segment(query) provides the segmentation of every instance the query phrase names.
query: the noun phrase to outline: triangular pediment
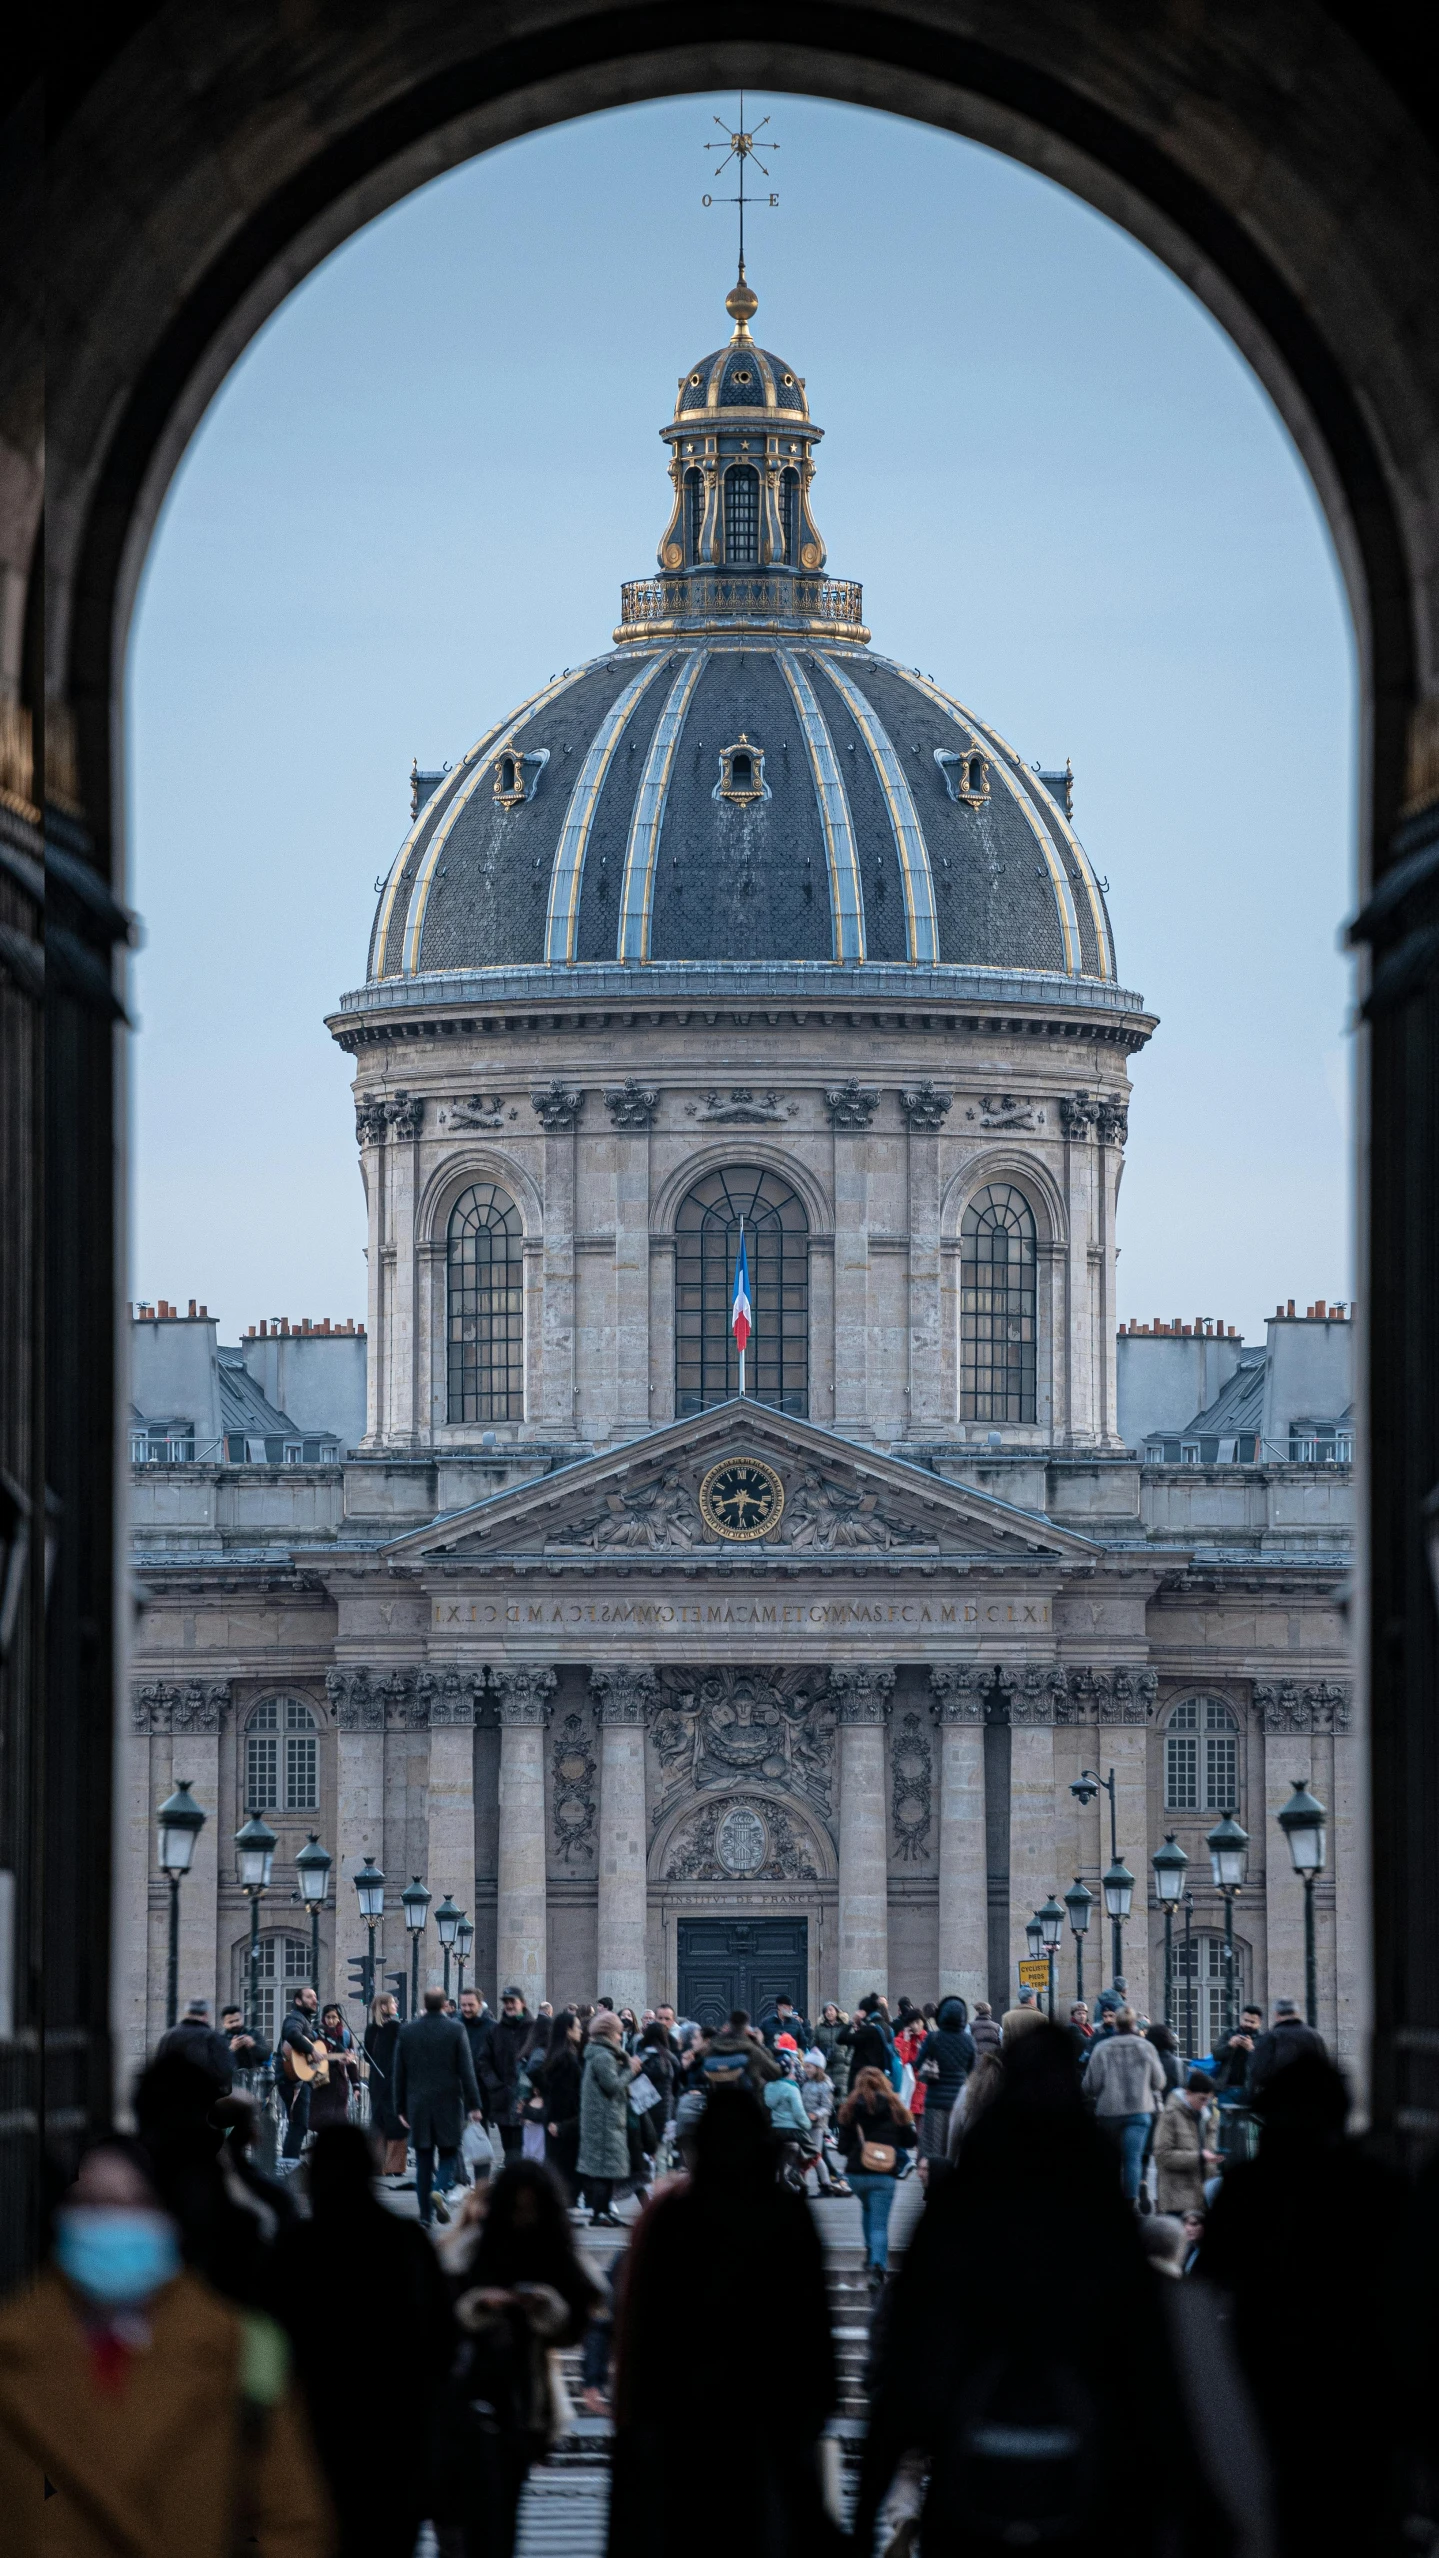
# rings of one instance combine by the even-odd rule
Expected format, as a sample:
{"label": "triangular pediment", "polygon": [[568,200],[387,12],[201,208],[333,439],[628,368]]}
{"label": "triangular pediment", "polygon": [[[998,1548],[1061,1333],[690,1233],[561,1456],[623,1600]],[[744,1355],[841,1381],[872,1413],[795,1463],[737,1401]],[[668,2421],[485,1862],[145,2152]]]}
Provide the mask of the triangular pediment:
{"label": "triangular pediment", "polygon": [[545,1556],[555,1564],[688,1559],[787,1565],[828,1556],[1035,1562],[1092,1560],[1101,1551],[1093,1542],[1039,1515],[853,1443],[811,1422],[738,1399],[487,1499],[395,1540],[384,1549],[391,1558],[493,1561],[508,1556]]}

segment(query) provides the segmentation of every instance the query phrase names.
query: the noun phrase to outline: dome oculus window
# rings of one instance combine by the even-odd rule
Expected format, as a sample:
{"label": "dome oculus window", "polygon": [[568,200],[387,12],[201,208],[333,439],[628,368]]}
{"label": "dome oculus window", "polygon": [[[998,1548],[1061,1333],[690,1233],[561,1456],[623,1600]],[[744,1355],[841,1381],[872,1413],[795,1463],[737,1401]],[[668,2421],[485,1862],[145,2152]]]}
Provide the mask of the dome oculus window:
{"label": "dome oculus window", "polygon": [[519,1211],[510,1196],[494,1184],[479,1184],[464,1192],[450,1215],[447,1239],[447,1415],[451,1424],[523,1420],[523,1237]]}
{"label": "dome oculus window", "polygon": [[712,798],[746,806],[772,795],[764,777],[764,749],[750,742],[742,731],[738,742],[720,750],[720,778],[712,794]]}
{"label": "dome oculus window", "polygon": [[1022,1193],[1011,1185],[993,1185],[981,1191],[965,1210],[961,1230],[961,1417],[972,1421],[1032,1423],[1036,1420],[1037,1249],[1034,1214]]}
{"label": "dome oculus window", "polygon": [[969,750],[959,753],[936,749],[933,758],[939,767],[950,801],[978,806],[990,797],[990,761],[981,751]]}
{"label": "dome oculus window", "polygon": [[543,771],[549,759],[549,750],[541,749],[524,752],[506,748],[496,759],[493,766],[495,800],[507,807],[522,805],[533,797]]}

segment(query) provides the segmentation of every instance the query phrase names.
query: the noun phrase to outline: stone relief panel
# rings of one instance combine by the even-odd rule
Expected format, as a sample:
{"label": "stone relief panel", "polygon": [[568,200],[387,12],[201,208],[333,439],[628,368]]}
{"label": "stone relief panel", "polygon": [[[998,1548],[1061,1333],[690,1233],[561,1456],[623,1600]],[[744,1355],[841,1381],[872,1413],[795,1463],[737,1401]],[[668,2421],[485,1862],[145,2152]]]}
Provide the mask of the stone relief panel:
{"label": "stone relief panel", "polygon": [[190,1681],[182,1687],[161,1682],[147,1682],[132,1692],[133,1727],[140,1733],[217,1734],[222,1730],[232,1698],[229,1681]]}
{"label": "stone relief panel", "polygon": [[998,1691],[1012,1725],[1149,1724],[1155,1713],[1159,1682],[1154,1670],[1121,1665],[1113,1669],[1053,1663],[1026,1664],[1019,1668],[982,1662],[938,1667],[929,1673],[937,1721],[983,1723],[987,1700]]}
{"label": "stone relief panel", "polygon": [[577,1713],[566,1714],[552,1744],[552,1826],[560,1857],[571,1868],[594,1858],[598,1797],[598,1764],[584,1720]]}
{"label": "stone relief panel", "polygon": [[685,1105],[686,1115],[704,1124],[749,1125],[783,1124],[797,1112],[797,1102],[781,1100],[777,1090],[734,1087],[726,1093],[716,1089],[707,1094],[703,1104],[692,1102]]}
{"label": "stone relief panel", "polygon": [[[785,1507],[779,1526],[767,1546],[822,1552],[934,1548],[933,1532],[913,1526],[880,1506],[877,1493],[843,1483],[808,1466],[787,1483]],[[597,1551],[723,1550],[703,1519],[695,1493],[679,1471],[672,1470],[651,1483],[607,1495],[604,1510],[546,1540],[546,1552],[579,1549]]]}
{"label": "stone relief panel", "polygon": [[662,1671],[649,1737],[659,1770],[653,1825],[658,1827],[682,1792],[707,1790],[759,1777],[808,1799],[828,1820],[833,1806],[835,1716],[827,1695],[827,1673],[821,1666],[811,1670],[716,1669],[696,1679],[682,1670]]}
{"label": "stone relief panel", "polygon": [[820,1871],[812,1841],[784,1808],[764,1798],[737,1798],[706,1803],[680,1823],[669,1843],[664,1862],[664,1879],[674,1881],[785,1881],[818,1880]]}
{"label": "stone relief panel", "polygon": [[1255,1711],[1265,1732],[1348,1732],[1350,1719],[1350,1687],[1342,1682],[1309,1683],[1301,1687],[1289,1680],[1275,1683],[1255,1682],[1252,1694]]}
{"label": "stone relief panel", "polygon": [[359,1664],[333,1668],[326,1675],[326,1691],[337,1728],[350,1731],[419,1730],[435,1725],[472,1726],[476,1718],[476,1698],[485,1683],[480,1669],[454,1666],[439,1671],[422,1665],[392,1665],[383,1671]]}
{"label": "stone relief panel", "polygon": [[928,1861],[933,1802],[933,1755],[920,1713],[914,1710],[899,1715],[891,1733],[891,1805],[895,1854],[904,1862]]}

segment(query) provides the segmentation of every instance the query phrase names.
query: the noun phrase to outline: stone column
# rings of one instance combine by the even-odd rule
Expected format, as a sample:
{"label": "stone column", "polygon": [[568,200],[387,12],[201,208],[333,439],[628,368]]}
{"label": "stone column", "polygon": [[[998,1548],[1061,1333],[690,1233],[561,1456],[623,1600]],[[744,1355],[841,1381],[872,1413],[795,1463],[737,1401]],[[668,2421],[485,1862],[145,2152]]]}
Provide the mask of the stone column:
{"label": "stone column", "polygon": [[940,1736],[937,1996],[960,1995],[972,2010],[976,1999],[987,1997],[987,1888],[982,1691],[986,1674],[975,1665],[935,1669],[930,1675]]}
{"label": "stone column", "polygon": [[[446,1893],[473,1920],[475,1868],[474,1747],[475,1691],[481,1682],[477,1671],[453,1670],[428,1676],[430,1737],[427,1800],[428,1862],[427,1878],[437,1903]],[[443,1977],[443,1957],[437,1936],[428,1935],[432,1976]],[[434,1905],[429,1914],[433,1929]]]}
{"label": "stone column", "polygon": [[[116,1887],[111,2019],[117,2046],[117,2087],[127,2092],[163,2027],[163,1971],[158,1986],[151,1973],[149,1899],[157,1845],[155,1810],[174,1788],[157,1782],[151,1736],[166,1729],[167,1709],[161,1701],[169,1692],[154,1683],[135,1689],[128,1724],[122,1724],[116,1747],[116,1802],[114,1824]],[[202,1805],[213,1822],[218,1805],[209,1800]]]}
{"label": "stone column", "polygon": [[651,1426],[650,1383],[650,1128],[658,1095],[632,1078],[623,1087],[606,1091],[605,1100],[614,1129],[615,1325],[615,1428],[623,1439],[641,1434]]}
{"label": "stone column", "polygon": [[951,1106],[951,1096],[928,1081],[902,1089],[900,1099],[908,1124],[907,1153],[909,1264],[907,1426],[910,1434],[931,1435],[944,1424],[941,1338],[939,1129]]}
{"label": "stone column", "polygon": [[839,1724],[840,1766],[838,1911],[839,1925],[839,2004],[852,2014],[860,1998],[871,1991],[888,1994],[887,1895],[887,1840],[884,1730],[894,1670],[865,1668],[832,1669],[829,1682]]}
{"label": "stone column", "polygon": [[[385,1103],[392,1141],[388,1148],[388,1242],[394,1256],[389,1276],[390,1314],[386,1346],[387,1436],[392,1445],[415,1445],[422,1433],[416,1406],[417,1345],[423,1310],[416,1298],[419,1285],[415,1224],[419,1183],[418,1146],[424,1114],[423,1099],[400,1091]],[[428,1434],[429,1415],[424,1415],[424,1435]]]}
{"label": "stone column", "polygon": [[490,1670],[491,1684],[497,1695],[501,1728],[497,1913],[497,1990],[519,1986],[532,2013],[544,1997],[547,1960],[546,1842],[544,1736],[556,1674],[549,1668],[501,1667]]}
{"label": "stone column", "polygon": [[641,2012],[647,2001],[647,1852],[645,1725],[657,1694],[654,1672],[628,1666],[591,1671],[600,1741],[600,1777],[597,1946],[597,1992]]}
{"label": "stone column", "polygon": [[540,1419],[567,1434],[574,1427],[577,1385],[575,1365],[576,1279],[575,1227],[577,1130],[586,1097],[582,1089],[558,1080],[532,1094],[532,1104],[544,1130],[544,1224],[542,1261]]}
{"label": "stone column", "polygon": [[188,1778],[194,1799],[207,1813],[206,1825],[197,1838],[191,1868],[180,1888],[179,1973],[179,2009],[182,2014],[189,1998],[205,1997],[216,2014],[216,1996],[229,1997],[229,1983],[218,1979],[218,1910],[220,1771],[220,1735],[229,1710],[230,1692],[228,1681],[187,1683],[173,1710],[172,1764],[175,1783]]}
{"label": "stone column", "polygon": [[[359,1665],[330,1670],[325,1681],[336,1726],[335,1839],[334,1899],[338,1978],[349,1978],[338,1949],[347,1944],[357,1952],[368,1948],[368,1935],[359,1915],[354,1879],[367,1856],[384,1869],[384,1701],[367,1667]],[[375,1933],[377,1989],[385,1971],[385,1934],[383,1921]],[[391,1877],[389,1900],[396,1907],[395,1894],[407,1876]]]}
{"label": "stone column", "polygon": [[869,1407],[869,1301],[870,1281],[867,1129],[879,1095],[873,1090],[840,1088],[830,1102],[833,1125],[833,1194],[835,1205],[833,1304],[834,1429],[863,1434],[873,1425]]}
{"label": "stone column", "polygon": [[[1029,1954],[1024,1929],[1041,1903],[1059,1888],[1054,1755],[1053,1701],[1046,1691],[1031,1692],[1020,1682],[1010,1697],[1011,1749],[1010,1808],[1010,1907],[1007,2000],[1018,1998],[1018,1962]],[[1056,2015],[1059,2011],[1058,1965],[1056,1960]]]}
{"label": "stone column", "polygon": [[[1149,1905],[1154,1893],[1150,1857],[1159,1839],[1151,1839],[1148,1794],[1149,1732],[1140,1725],[1104,1723],[1094,1734],[1099,1755],[1092,1763],[1104,1773],[1115,1769],[1119,1851],[1122,1859],[1135,1878],[1131,1915],[1123,1930],[1124,1971],[1131,2006],[1152,2017],[1163,2015],[1163,1984],[1158,1975],[1151,1991]],[[1109,1921],[1104,1919],[1104,1961],[1099,1978],[1110,1981]],[[1105,1865],[1109,1864],[1107,1817],[1101,1825]],[[1095,1916],[1103,1917],[1102,1894],[1097,1898]],[[1099,1808],[1107,1815],[1107,1804],[1102,1796]]]}

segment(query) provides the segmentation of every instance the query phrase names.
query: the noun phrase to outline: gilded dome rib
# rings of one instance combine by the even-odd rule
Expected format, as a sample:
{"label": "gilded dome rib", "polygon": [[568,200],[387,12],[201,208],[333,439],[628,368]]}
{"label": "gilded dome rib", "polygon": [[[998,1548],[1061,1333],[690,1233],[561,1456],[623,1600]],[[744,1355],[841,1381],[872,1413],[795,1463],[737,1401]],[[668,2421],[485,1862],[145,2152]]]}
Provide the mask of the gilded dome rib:
{"label": "gilded dome rib", "polygon": [[702,649],[690,652],[681,662],[650,743],[628,836],[622,888],[617,957],[622,961],[649,962],[654,870],[671,774],[684,718],[709,652]]}
{"label": "gilded dome rib", "polygon": [[931,966],[938,962],[938,932],[932,875],[924,835],[902,765],[879,715],[855,681],[835,657],[823,653],[820,660],[850,711],[869,751],[888,810],[904,887],[909,964]]}
{"label": "gilded dome rib", "polygon": [[794,652],[782,648],[775,653],[794,700],[809,758],[821,815],[829,871],[835,959],[841,963],[863,963],[865,952],[863,895],[853,825],[837,757],[816,696]]}
{"label": "gilded dome rib", "polygon": [[573,966],[585,852],[599,796],[617,746],[634,709],[668,657],[661,654],[639,668],[608,711],[586,753],[570,799],[554,862],[546,932],[546,961],[551,966]]}

